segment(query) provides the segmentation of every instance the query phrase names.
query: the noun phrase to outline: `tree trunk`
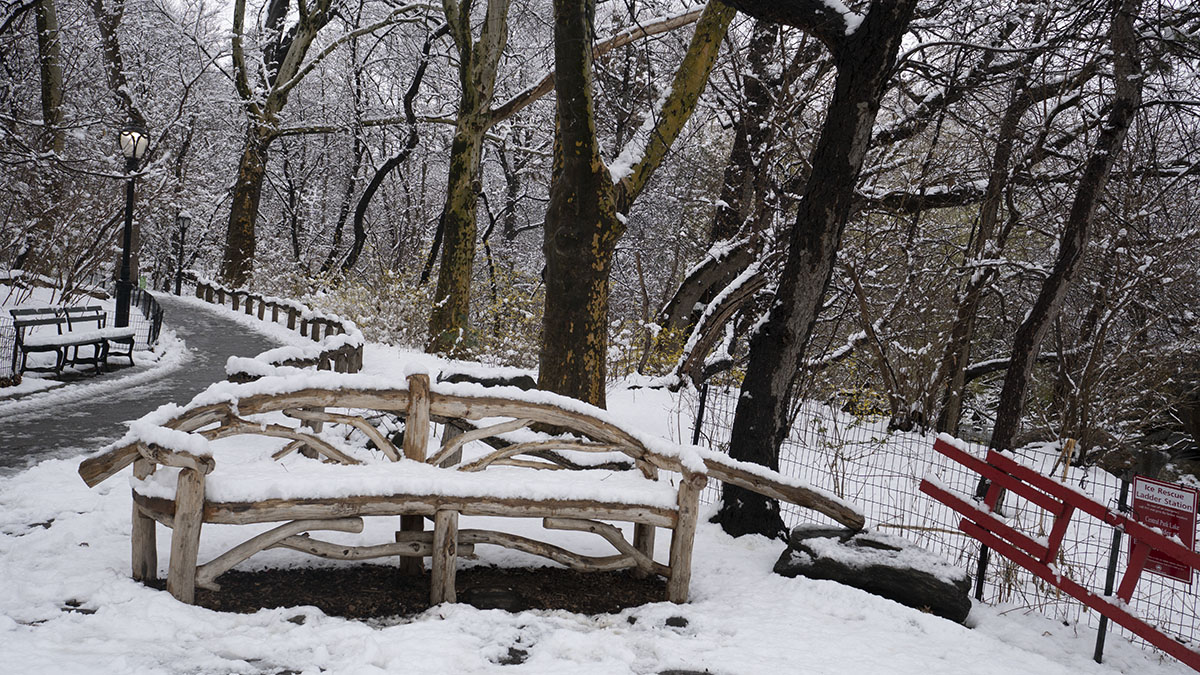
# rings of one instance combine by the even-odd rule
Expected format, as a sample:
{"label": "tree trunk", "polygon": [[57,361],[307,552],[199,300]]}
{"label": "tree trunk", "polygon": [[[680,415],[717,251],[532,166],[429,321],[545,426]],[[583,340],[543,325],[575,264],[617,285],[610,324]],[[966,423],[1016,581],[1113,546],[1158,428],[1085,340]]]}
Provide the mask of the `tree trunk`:
{"label": "tree trunk", "polygon": [[601,158],[596,132],[592,80],[591,29],[594,17],[594,0],[554,0],[554,28],[556,79],[556,133],[553,171],[543,237],[546,291],[541,347],[539,355],[539,387],[604,407],[605,403],[607,334],[607,309],[611,263],[617,241],[625,229],[618,218],[615,189],[609,172]]}
{"label": "tree trunk", "polygon": [[488,127],[499,61],[507,41],[507,17],[509,0],[489,0],[479,39],[474,40],[471,25],[470,3],[460,6],[457,0],[443,0],[443,9],[459,54],[460,98],[455,136],[452,144],[446,198],[439,226],[443,232],[441,262],[430,325],[430,341],[426,351],[461,356],[470,351],[469,318],[471,281],[477,233],[476,213],[480,189],[480,164],[484,134]]}
{"label": "tree trunk", "polygon": [[1079,268],[1089,239],[1090,227],[1114,162],[1141,102],[1142,78],[1134,22],[1140,9],[1140,0],[1112,0],[1113,15],[1110,36],[1113,57],[1115,93],[1107,119],[1085,164],[1059,245],[1057,258],[1049,276],[1045,279],[1033,306],[1015,334],[1011,360],[1002,388],[990,448],[1010,449],[1018,429],[1033,366],[1045,334],[1059,313],[1066,295]]}
{"label": "tree trunk", "polygon": [[272,138],[269,132],[252,125],[247,134],[232,195],[221,274],[223,283],[236,288],[246,285],[252,272],[256,241],[255,227],[261,195],[262,184],[265,176],[268,148]]}
{"label": "tree trunk", "polygon": [[[965,372],[970,356],[978,311],[986,288],[995,276],[994,268],[976,270],[969,278],[956,299],[956,315],[946,342],[938,375],[946,382],[936,424],[937,431],[957,435],[961,415],[965,386]],[[993,238],[1004,191],[1009,181],[1009,168],[1020,122],[1032,102],[1025,88],[1025,76],[1022,72],[1013,86],[1013,92],[1000,124],[988,180],[980,210],[977,230],[971,248],[966,257],[967,263],[979,263],[984,256],[997,257],[1002,249],[1002,241],[985,253]]]}
{"label": "tree trunk", "polygon": [[[65,146],[65,136],[62,126],[62,110],[64,91],[59,25],[53,0],[38,0],[34,7],[37,39],[42,119],[42,130],[37,144],[41,151],[61,155]],[[48,273],[53,267],[52,243],[56,240],[54,233],[61,190],[57,168],[52,165],[41,168],[36,174],[37,191],[42,197],[39,201],[32,236],[27,237],[24,249],[17,257],[14,266],[36,273]]]}
{"label": "tree trunk", "polygon": [[479,172],[484,130],[477,116],[472,116],[465,119],[461,117],[452,143],[446,201],[442,215],[443,241],[437,287],[430,325],[430,341],[426,350],[431,353],[444,353],[460,356],[470,351],[469,320],[471,281],[477,234],[477,207],[479,195]]}
{"label": "tree trunk", "polygon": [[[735,413],[730,445],[730,457],[778,469],[779,449],[790,428],[789,409],[797,373],[830,279],[842,233],[853,202],[855,185],[870,141],[871,131],[899,45],[915,5],[915,0],[874,4],[860,26],[849,34],[827,33],[824,37],[833,52],[838,73],[821,134],[812,156],[812,175],[821,179],[807,182],[789,238],[787,256],[774,302],[763,327],[752,337],[749,363]],[[727,484],[723,490],[721,509],[713,519],[734,536],[753,533],[779,537],[784,531],[777,501]]]}

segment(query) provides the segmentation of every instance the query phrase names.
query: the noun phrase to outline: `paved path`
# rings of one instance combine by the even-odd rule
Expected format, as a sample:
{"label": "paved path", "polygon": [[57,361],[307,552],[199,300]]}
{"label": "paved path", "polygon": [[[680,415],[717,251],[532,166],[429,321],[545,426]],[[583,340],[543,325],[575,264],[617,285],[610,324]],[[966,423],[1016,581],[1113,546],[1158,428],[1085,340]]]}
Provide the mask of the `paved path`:
{"label": "paved path", "polygon": [[280,344],[217,313],[185,304],[166,294],[155,294],[165,311],[164,324],[187,343],[188,358],[181,367],[152,369],[136,367],[77,381],[65,387],[26,396],[14,401],[0,401],[0,475],[10,474],[49,458],[75,456],[95,449],[121,436],[125,430],[125,422],[139,417],[168,401],[184,403],[213,382],[224,379],[224,365],[230,355],[252,356]]}

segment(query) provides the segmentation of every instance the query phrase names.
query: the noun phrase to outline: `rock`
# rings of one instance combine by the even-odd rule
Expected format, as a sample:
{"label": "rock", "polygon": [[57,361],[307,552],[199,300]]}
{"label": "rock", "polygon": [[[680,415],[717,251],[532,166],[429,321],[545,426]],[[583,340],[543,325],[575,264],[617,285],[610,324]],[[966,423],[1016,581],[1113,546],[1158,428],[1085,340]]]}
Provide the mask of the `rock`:
{"label": "rock", "polygon": [[965,620],[971,609],[969,576],[962,570],[945,562],[938,556],[902,538],[865,531],[857,532],[845,529],[800,526],[791,531],[788,547],[776,563],[774,571],[786,577],[804,576],[816,579],[832,580],[959,623]]}
{"label": "rock", "polygon": [[511,386],[526,390],[536,389],[536,382],[532,376],[526,375],[483,377],[462,373],[453,373],[439,378],[439,382],[457,383],[470,382],[480,384],[484,386]]}
{"label": "rock", "polygon": [[511,612],[519,612],[529,608],[529,602],[519,593],[510,588],[495,586],[474,586],[458,592],[457,597],[458,602],[471,605],[478,609],[499,609]]}

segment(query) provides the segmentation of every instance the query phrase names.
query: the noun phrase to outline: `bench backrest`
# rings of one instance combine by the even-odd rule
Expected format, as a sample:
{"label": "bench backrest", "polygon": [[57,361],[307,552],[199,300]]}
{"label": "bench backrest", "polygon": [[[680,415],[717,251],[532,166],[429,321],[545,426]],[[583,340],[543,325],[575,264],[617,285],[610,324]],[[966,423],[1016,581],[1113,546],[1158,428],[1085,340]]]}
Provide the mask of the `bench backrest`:
{"label": "bench backrest", "polygon": [[68,321],[58,308],[29,308],[11,309],[10,312],[19,343],[23,337],[26,329],[39,326],[54,325],[59,333],[63,332],[62,325]]}
{"label": "bench backrest", "polygon": [[89,306],[87,307],[67,307],[64,310],[69,329],[74,329],[78,324],[85,323],[95,323],[95,328],[104,328],[107,320],[107,314],[101,306]]}

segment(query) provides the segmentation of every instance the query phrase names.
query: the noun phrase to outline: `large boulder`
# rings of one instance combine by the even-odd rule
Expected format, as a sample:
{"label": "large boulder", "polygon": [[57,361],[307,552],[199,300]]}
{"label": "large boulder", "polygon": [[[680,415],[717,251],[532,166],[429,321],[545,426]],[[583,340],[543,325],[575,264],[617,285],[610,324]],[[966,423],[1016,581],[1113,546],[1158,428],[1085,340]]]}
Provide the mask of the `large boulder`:
{"label": "large boulder", "polygon": [[902,538],[866,531],[800,526],[791,531],[787,548],[775,565],[775,572],[787,577],[804,576],[815,579],[832,580],[959,623],[965,620],[971,608],[969,576],[962,570],[945,562],[939,557]]}

